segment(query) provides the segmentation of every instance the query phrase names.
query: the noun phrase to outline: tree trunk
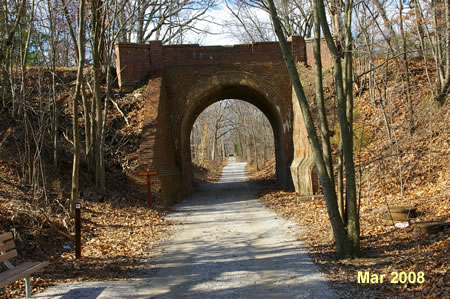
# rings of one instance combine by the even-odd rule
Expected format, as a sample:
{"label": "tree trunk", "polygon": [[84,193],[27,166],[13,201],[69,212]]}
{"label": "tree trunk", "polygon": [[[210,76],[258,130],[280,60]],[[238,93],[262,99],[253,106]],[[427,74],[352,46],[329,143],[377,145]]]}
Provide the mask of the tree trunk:
{"label": "tree trunk", "polygon": [[256,170],[259,171],[260,169],[259,165],[258,152],[257,143],[254,131],[252,129],[252,135],[254,147],[254,151],[255,159]]}
{"label": "tree trunk", "polygon": [[[318,137],[316,132],[309,105],[306,98],[302,84],[301,84],[295,64],[281,27],[273,0],[268,0],[270,14],[274,25],[275,31],[278,37],[285,62],[295,91],[299,102],[312,151],[327,205],[327,209],[336,242],[336,248],[339,255],[344,256],[353,256],[359,254],[359,248],[355,248],[353,242],[349,242],[342,218],[340,216],[337,203],[336,191],[332,182],[331,182],[323,156]],[[316,6],[319,12],[318,14],[323,31],[328,30],[329,35],[327,41],[329,44],[330,40],[334,47],[334,42],[326,22],[324,7],[322,1],[316,1]],[[346,122],[345,111],[345,105],[339,108],[342,119],[342,113],[344,117],[344,122]],[[345,125],[341,127],[342,134],[346,134],[348,139],[349,132],[344,132],[346,128]],[[344,101],[341,93],[341,99],[339,105]],[[354,161],[350,158],[349,163]],[[342,87],[342,78],[340,83]],[[341,72],[340,77],[343,77]]]}
{"label": "tree trunk", "polygon": [[75,205],[79,200],[79,173],[80,151],[79,131],[78,116],[78,103],[81,99],[81,87],[83,78],[83,74],[85,46],[84,30],[85,22],[85,18],[84,14],[85,8],[85,0],[80,0],[78,19],[79,26],[78,31],[78,43],[76,46],[78,49],[78,63],[76,87],[75,88],[73,100],[73,152],[72,185],[71,191],[70,214],[73,218],[75,214]]}
{"label": "tree trunk", "polygon": [[408,109],[408,121],[409,135],[411,136],[414,131],[414,115],[411,98],[410,91],[409,69],[407,53],[407,46],[405,33],[404,29],[403,18],[403,0],[399,0],[400,32],[401,32],[402,44],[403,72],[404,80],[406,84],[406,94]]}
{"label": "tree trunk", "polygon": [[88,162],[88,169],[91,170],[92,166],[93,157],[92,156],[92,133],[91,124],[92,126],[91,117],[91,113],[89,105],[85,91],[85,81],[84,79],[82,83],[81,81],[81,93],[84,115],[84,120],[85,142],[85,155]]}
{"label": "tree trunk", "polygon": [[320,124],[321,137],[323,152],[323,156],[325,164],[326,164],[327,172],[331,182],[334,182],[334,174],[331,150],[330,135],[326,113],[323,91],[323,76],[322,72],[321,51],[321,46],[320,29],[319,18],[317,9],[314,8],[314,36],[313,51],[315,63],[315,94]]}
{"label": "tree trunk", "polygon": [[48,12],[49,16],[50,34],[51,56],[52,83],[52,94],[51,98],[52,102],[51,119],[51,126],[53,146],[53,165],[56,172],[58,168],[58,134],[59,118],[59,114],[56,97],[56,46],[54,22],[53,18],[54,18],[53,12],[52,12],[50,0],[47,0]]}
{"label": "tree trunk", "polygon": [[359,251],[360,245],[360,225],[357,202],[356,183],[353,155],[353,58],[352,48],[353,40],[351,29],[352,23],[351,25],[353,6],[353,1],[351,0],[345,2],[345,46],[344,63],[345,79],[344,83],[345,89],[345,118],[343,123],[340,122],[342,135],[345,171],[346,179],[346,220],[347,236],[352,244],[352,250]]}
{"label": "tree trunk", "polygon": [[103,114],[101,92],[100,88],[101,62],[103,57],[102,56],[104,52],[104,15],[102,11],[103,1],[99,0],[91,0],[91,17],[93,41],[92,53],[93,67],[93,101],[95,108],[95,114],[93,115],[95,124],[94,134],[95,136],[95,141],[93,144],[94,154],[93,154],[95,165],[95,179],[96,185],[102,194],[104,193],[105,180],[104,173],[103,148],[102,144],[103,136]]}

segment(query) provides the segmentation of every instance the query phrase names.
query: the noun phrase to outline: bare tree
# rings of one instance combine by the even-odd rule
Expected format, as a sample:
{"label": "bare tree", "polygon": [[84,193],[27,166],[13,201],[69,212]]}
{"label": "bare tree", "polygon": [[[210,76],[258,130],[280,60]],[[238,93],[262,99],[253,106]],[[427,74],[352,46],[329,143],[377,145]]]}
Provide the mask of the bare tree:
{"label": "bare tree", "polygon": [[[327,21],[324,5],[322,1],[314,1],[315,23],[320,25],[323,32],[333,59],[334,71],[342,147],[345,169],[346,210],[345,219],[340,216],[334,179],[327,170],[331,157],[327,157],[327,149],[320,144],[309,105],[292,56],[279,20],[277,10],[272,0],[267,0],[268,5],[274,25],[297,98],[298,98],[320,180],[327,205],[328,212],[334,235],[338,254],[345,256],[359,256],[359,217],[356,198],[356,189],[353,157],[352,122],[353,95],[352,72],[352,53],[351,48],[352,42],[351,25],[353,5],[353,1],[346,1],[344,8],[343,33],[344,44],[340,44],[342,48],[336,45]],[[325,118],[320,118],[321,128],[326,128]],[[320,72],[316,72],[316,83],[322,80]],[[315,38],[316,48],[320,42],[316,34]],[[324,92],[318,87],[316,93]],[[329,135],[321,137],[327,139]],[[315,57],[320,57],[318,52]]]}
{"label": "bare tree", "polygon": [[[125,0],[119,2],[119,8],[121,12],[119,23],[121,27],[120,38],[122,42],[127,41],[129,42],[134,41],[138,43],[145,43],[152,39],[161,40],[165,43],[173,44],[178,43],[182,43],[187,32],[201,32],[202,28],[196,26],[198,21],[208,21],[205,15],[208,10],[216,4],[216,0],[208,0],[204,1],[194,0],[164,0],[150,1],[139,0],[129,1]],[[129,18],[131,22],[123,22]]]}
{"label": "bare tree", "polygon": [[11,101],[14,108],[16,104],[13,97],[8,88],[11,78],[8,69],[11,64],[11,54],[14,47],[14,40],[16,35],[17,29],[21,23],[26,13],[27,1],[23,0],[19,2],[11,1],[3,1],[0,5],[0,30],[1,34],[0,39],[0,62],[2,79],[1,80],[2,84],[1,88],[3,102],[2,102],[5,107],[9,104],[11,104],[7,102]]}
{"label": "bare tree", "polygon": [[431,0],[431,4],[434,32],[435,56],[436,65],[438,76],[438,81],[439,93],[436,98],[443,106],[450,92],[450,10],[448,1]]}
{"label": "bare tree", "polygon": [[[228,31],[228,33],[239,39],[243,43],[255,42],[272,41],[276,39],[272,24],[269,19],[269,12],[266,6],[262,5],[262,1],[227,0],[225,3],[228,10],[235,19],[235,22],[228,21],[224,26]],[[301,1],[297,0],[291,1],[283,0],[276,3],[278,9],[283,31],[287,36],[298,35],[307,38],[311,37],[313,21],[312,16],[312,1]]]}
{"label": "bare tree", "polygon": [[72,184],[71,193],[70,212],[71,216],[74,216],[75,210],[75,205],[79,200],[79,175],[80,153],[81,144],[79,138],[78,109],[78,104],[81,100],[81,92],[83,77],[83,71],[85,59],[85,18],[85,0],[80,0],[78,15],[78,23],[77,46],[78,60],[76,85],[73,97],[73,157]]}
{"label": "bare tree", "polygon": [[412,135],[414,131],[414,113],[412,105],[411,95],[411,91],[409,75],[409,68],[407,52],[407,44],[405,31],[404,27],[403,16],[403,0],[399,0],[399,15],[400,31],[402,42],[402,47],[403,69],[403,73],[405,84],[407,102],[408,106],[409,118],[409,134]]}

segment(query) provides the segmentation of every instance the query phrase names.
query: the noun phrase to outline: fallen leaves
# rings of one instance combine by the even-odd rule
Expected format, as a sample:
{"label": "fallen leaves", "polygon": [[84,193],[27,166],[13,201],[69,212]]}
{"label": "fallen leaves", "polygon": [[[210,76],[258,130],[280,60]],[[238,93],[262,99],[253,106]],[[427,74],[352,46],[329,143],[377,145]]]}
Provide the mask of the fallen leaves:
{"label": "fallen leaves", "polygon": [[[61,239],[52,248],[42,241],[45,256],[49,256],[50,264],[43,273],[37,274],[32,280],[33,293],[44,288],[58,283],[82,280],[108,280],[125,279],[133,276],[135,272],[149,267],[148,263],[151,250],[163,239],[170,236],[171,224],[163,219],[167,212],[159,204],[156,210],[147,209],[145,200],[131,198],[118,202],[82,202],[82,259],[75,259],[73,240]],[[7,287],[6,291],[0,296],[12,297],[24,295],[24,289],[19,282]]]}
{"label": "fallen leaves", "polygon": [[[112,109],[108,115],[106,154],[107,190],[103,197],[99,197],[88,175],[84,171],[80,175],[82,204],[82,259],[76,259],[74,254],[73,221],[68,215],[67,209],[68,205],[71,166],[68,161],[70,156],[61,155],[61,169],[56,178],[50,176],[46,178],[50,187],[46,199],[33,199],[27,187],[19,179],[20,162],[16,146],[13,142],[5,143],[0,156],[0,231],[13,231],[19,251],[18,263],[24,260],[49,260],[50,264],[43,272],[33,275],[31,282],[33,295],[46,287],[60,283],[82,280],[108,280],[125,279],[147,269],[151,258],[152,249],[171,233],[171,224],[163,219],[169,208],[158,199],[157,184],[154,184],[156,196],[153,209],[146,208],[146,186],[141,184],[131,176],[137,164],[139,143],[143,121],[144,97],[131,94],[122,97],[119,102],[120,109],[126,113],[131,125],[127,127],[120,114],[116,109]],[[17,281],[0,292],[0,298],[10,298],[26,295],[23,281]],[[61,104],[66,113],[70,114],[70,105]],[[0,123],[0,130],[6,124]],[[65,150],[62,143],[60,150]],[[62,126],[67,125],[63,120]]]}
{"label": "fallen leaves", "polygon": [[206,160],[198,165],[194,160],[193,165],[193,171],[194,177],[196,182],[213,183],[217,182],[220,178],[223,167],[226,165],[227,161],[226,159],[222,161],[214,161]]}
{"label": "fallen leaves", "polygon": [[[336,258],[334,242],[331,237],[331,229],[324,200],[319,198],[299,201],[295,193],[268,189],[261,194],[260,199],[264,204],[283,216],[296,222],[307,230],[298,239],[304,241],[312,257],[341,297],[387,297],[450,298],[450,229],[433,234],[418,234],[414,232],[413,225],[403,228],[396,228],[390,221],[383,222],[382,218],[388,206],[412,206],[417,208],[418,217],[410,222],[439,221],[448,222],[450,218],[450,196],[449,192],[450,162],[448,103],[439,109],[427,100],[427,88],[413,88],[416,123],[416,130],[413,136],[409,136],[408,132],[406,103],[399,94],[390,98],[393,109],[391,126],[395,144],[389,145],[384,132],[383,120],[365,92],[354,101],[359,110],[366,115],[366,126],[372,130],[373,140],[359,152],[355,153],[356,168],[362,167],[361,188],[361,247],[365,256],[361,259],[353,260],[340,260]],[[357,284],[357,271],[368,271],[372,273],[389,275],[393,272],[417,273],[421,271],[425,273],[425,281],[421,283],[403,283]],[[414,62],[411,66],[415,76],[423,76],[420,63]],[[389,82],[388,93],[395,93],[396,82]],[[257,174],[258,179],[262,179],[261,174]]]}

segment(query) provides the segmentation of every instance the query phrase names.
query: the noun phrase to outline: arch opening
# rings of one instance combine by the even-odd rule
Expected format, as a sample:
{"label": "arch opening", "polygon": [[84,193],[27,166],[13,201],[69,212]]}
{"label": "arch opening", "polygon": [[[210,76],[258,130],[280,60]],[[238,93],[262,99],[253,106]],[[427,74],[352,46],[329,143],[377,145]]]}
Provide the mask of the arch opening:
{"label": "arch opening", "polygon": [[199,115],[195,121],[190,134],[191,141],[191,157],[195,181],[211,181],[212,176],[218,180],[220,166],[229,159],[239,162],[247,162],[247,167],[251,172],[264,170],[265,180],[272,180],[275,175],[275,145],[272,126],[266,116],[254,105],[241,100],[231,99],[226,99],[214,103],[209,106]]}
{"label": "arch opening", "polygon": [[285,151],[283,121],[275,97],[271,96],[269,92],[262,92],[253,87],[242,84],[220,84],[205,90],[195,97],[187,99],[187,104],[180,123],[180,137],[181,155],[180,159],[183,178],[183,188],[185,193],[189,193],[193,187],[192,155],[190,135],[194,124],[199,115],[210,105],[217,102],[229,99],[235,99],[250,103],[262,112],[269,122],[272,129],[275,155],[275,169],[277,184],[281,187],[286,187],[288,184],[288,163]]}

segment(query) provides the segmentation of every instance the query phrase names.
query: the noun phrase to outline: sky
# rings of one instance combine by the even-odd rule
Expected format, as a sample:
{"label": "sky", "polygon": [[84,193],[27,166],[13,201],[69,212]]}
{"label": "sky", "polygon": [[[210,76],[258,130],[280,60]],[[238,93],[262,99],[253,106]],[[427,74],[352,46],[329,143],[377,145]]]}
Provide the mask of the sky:
{"label": "sky", "polygon": [[238,44],[239,42],[237,38],[228,33],[223,33],[223,28],[222,24],[225,24],[234,18],[231,14],[224,6],[219,9],[211,10],[207,13],[207,18],[208,18],[214,21],[214,23],[200,22],[198,24],[200,28],[204,28],[213,34],[202,34],[201,38],[199,43],[203,45],[229,45]]}
{"label": "sky", "polygon": [[[240,44],[239,39],[227,32],[225,32],[224,25],[236,22],[235,21],[235,18],[224,4],[220,4],[219,6],[214,9],[210,9],[206,14],[206,18],[211,20],[214,22],[207,22],[203,21],[198,23],[198,27],[206,30],[212,33],[210,34],[203,34],[199,35],[194,33],[190,33],[186,38],[188,43],[198,43],[202,45],[229,45]],[[261,19],[265,20],[270,21],[268,14],[258,9],[254,9],[257,16]]]}

